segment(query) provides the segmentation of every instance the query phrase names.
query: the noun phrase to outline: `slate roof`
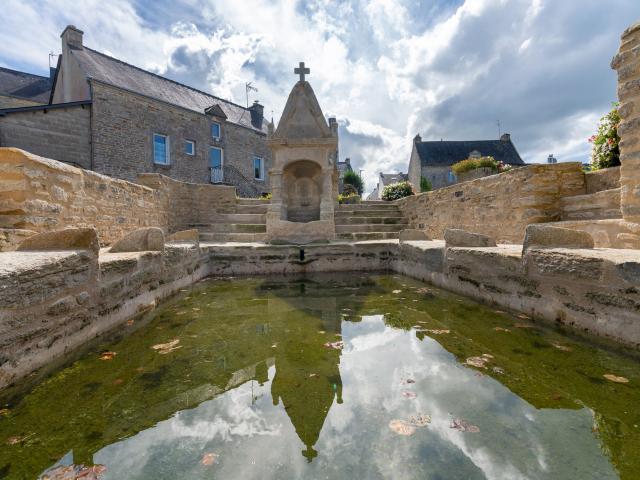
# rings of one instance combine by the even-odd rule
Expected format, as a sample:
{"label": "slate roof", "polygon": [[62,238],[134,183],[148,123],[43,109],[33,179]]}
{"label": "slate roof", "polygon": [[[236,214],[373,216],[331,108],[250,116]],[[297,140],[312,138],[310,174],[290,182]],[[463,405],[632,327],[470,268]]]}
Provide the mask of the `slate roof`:
{"label": "slate roof", "polygon": [[7,95],[29,100],[40,103],[47,103],[48,101],[51,88],[51,83],[50,78],[0,67],[0,95]]}
{"label": "slate roof", "polygon": [[477,150],[483,156],[492,156],[496,160],[512,165],[525,165],[517,151],[511,140],[506,141],[502,140],[478,140],[476,141],[434,141],[416,142],[417,152],[420,158],[422,166],[448,166],[468,158],[470,153]]}
{"label": "slate roof", "polygon": [[251,112],[246,108],[215,96],[147,71],[86,47],[80,49],[72,50],[71,54],[75,57],[88,78],[110,85],[150,97],[200,113],[204,113],[206,109],[216,104],[220,106],[226,116],[228,121],[266,134],[268,122],[263,119],[262,125],[253,125],[251,121]]}
{"label": "slate roof", "polygon": [[380,173],[380,177],[379,181],[382,183],[383,187],[392,183],[396,183],[404,181],[408,181],[408,174],[398,173],[392,174],[388,174]]}

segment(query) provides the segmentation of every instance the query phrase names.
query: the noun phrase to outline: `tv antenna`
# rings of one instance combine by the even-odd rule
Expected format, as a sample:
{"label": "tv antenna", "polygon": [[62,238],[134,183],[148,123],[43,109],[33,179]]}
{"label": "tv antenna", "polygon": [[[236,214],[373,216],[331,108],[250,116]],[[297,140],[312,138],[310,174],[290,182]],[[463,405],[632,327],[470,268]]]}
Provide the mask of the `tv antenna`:
{"label": "tv antenna", "polygon": [[248,109],[249,105],[249,92],[252,91],[258,92],[258,89],[252,85],[252,82],[245,83],[246,103]]}
{"label": "tv antenna", "polygon": [[495,121],[497,122],[496,123],[498,128],[498,138],[502,137],[501,136],[501,123],[499,119]]}

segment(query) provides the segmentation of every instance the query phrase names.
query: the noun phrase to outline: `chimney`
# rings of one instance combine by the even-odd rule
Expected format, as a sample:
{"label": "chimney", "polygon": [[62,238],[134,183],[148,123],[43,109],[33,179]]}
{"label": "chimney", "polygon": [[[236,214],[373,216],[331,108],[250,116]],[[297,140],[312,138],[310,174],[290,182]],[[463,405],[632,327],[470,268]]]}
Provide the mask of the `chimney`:
{"label": "chimney", "polygon": [[418,134],[417,133],[413,140],[414,144],[416,143],[420,143],[422,140],[420,135]]}
{"label": "chimney", "polygon": [[500,140],[504,142],[510,142],[510,135],[509,133],[505,133],[501,135]]}
{"label": "chimney", "polygon": [[262,128],[264,106],[262,105],[256,100],[253,104],[249,109],[251,114],[251,121],[252,125],[256,128]]}
{"label": "chimney", "polygon": [[345,164],[349,166],[350,167],[351,167],[350,160],[350,159],[348,156],[345,160]]}
{"label": "chimney", "polygon": [[68,25],[64,30],[61,35],[63,53],[66,45],[67,46],[72,49],[76,49],[80,50],[83,49],[83,32],[72,25]]}
{"label": "chimney", "polygon": [[337,136],[338,125],[337,121],[335,117],[330,117],[328,120],[329,124],[329,127],[333,136]]}

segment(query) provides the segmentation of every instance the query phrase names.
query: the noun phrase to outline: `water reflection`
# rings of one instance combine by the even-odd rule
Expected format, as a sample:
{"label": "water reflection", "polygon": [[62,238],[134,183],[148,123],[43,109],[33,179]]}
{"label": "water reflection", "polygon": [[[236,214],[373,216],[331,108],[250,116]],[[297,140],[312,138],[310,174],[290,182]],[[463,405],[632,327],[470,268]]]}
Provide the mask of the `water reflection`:
{"label": "water reflection", "polygon": [[[619,478],[609,458],[626,460],[615,464],[627,479],[635,466],[629,454],[637,450],[636,439],[626,431],[635,419],[623,417],[623,404],[640,399],[635,380],[617,397],[602,391],[610,385],[593,384],[584,378],[597,378],[599,352],[575,342],[569,358],[578,366],[557,368],[552,362],[568,352],[546,347],[564,338],[536,329],[515,329],[497,342],[494,326],[514,322],[485,308],[399,277],[323,277],[293,280],[231,280],[202,284],[160,310],[152,323],[121,340],[103,348],[118,352],[112,361],[99,361],[99,349],[51,378],[11,408],[11,414],[0,420],[0,442],[22,435],[26,441],[0,450],[0,478],[32,478],[69,452],[65,462],[106,464],[106,478],[349,478],[477,478],[506,479]],[[406,438],[389,429],[390,420],[405,420],[417,414],[431,415],[432,422]],[[464,358],[490,352],[503,374],[462,365]],[[609,368],[629,376],[628,369],[638,367],[633,361],[604,352]],[[150,347],[179,338],[181,348],[163,356]],[[453,419],[462,419],[480,427],[476,434],[450,428]],[[609,432],[614,418],[625,418],[617,437]],[[450,329],[452,334],[426,336],[424,328]],[[324,345],[343,340],[343,350]],[[204,458],[216,458],[212,465],[203,464]]]}

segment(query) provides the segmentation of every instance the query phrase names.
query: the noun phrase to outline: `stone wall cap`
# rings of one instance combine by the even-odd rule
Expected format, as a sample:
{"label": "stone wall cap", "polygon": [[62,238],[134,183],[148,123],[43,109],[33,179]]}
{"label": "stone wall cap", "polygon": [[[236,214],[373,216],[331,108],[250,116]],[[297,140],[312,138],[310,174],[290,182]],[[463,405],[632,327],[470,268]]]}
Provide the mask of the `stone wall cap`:
{"label": "stone wall cap", "polygon": [[129,252],[154,251],[164,251],[164,232],[159,227],[145,227],[130,232],[111,246],[110,253]]}
{"label": "stone wall cap", "polygon": [[97,256],[99,251],[99,244],[97,232],[95,228],[90,227],[88,228],[70,228],[40,233],[27,238],[18,245],[16,251],[52,251],[75,250],[88,250]]}
{"label": "stone wall cap", "polygon": [[541,224],[533,224],[526,227],[523,245],[523,255],[529,248],[559,248],[582,249],[590,249],[594,248],[594,242],[593,238],[588,232],[560,227]]}
{"label": "stone wall cap", "polygon": [[405,241],[426,241],[431,240],[427,235],[425,231],[417,229],[404,229],[399,232],[399,240],[401,243]]}

